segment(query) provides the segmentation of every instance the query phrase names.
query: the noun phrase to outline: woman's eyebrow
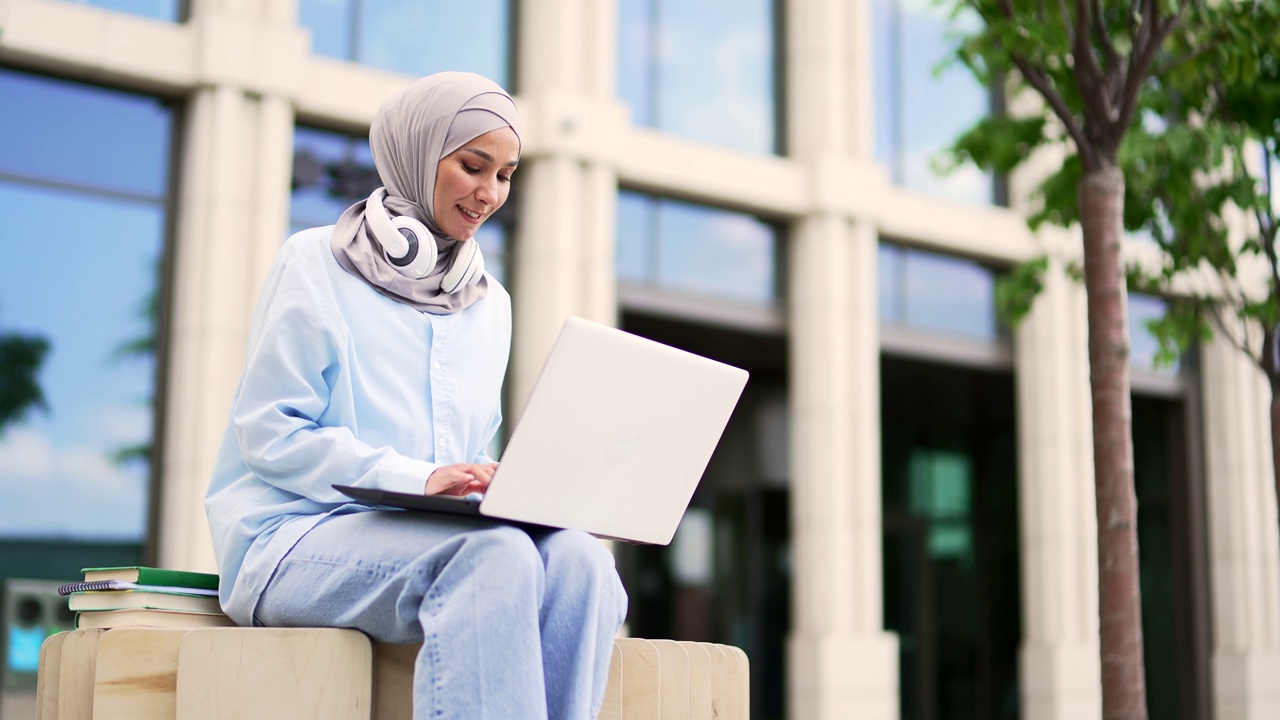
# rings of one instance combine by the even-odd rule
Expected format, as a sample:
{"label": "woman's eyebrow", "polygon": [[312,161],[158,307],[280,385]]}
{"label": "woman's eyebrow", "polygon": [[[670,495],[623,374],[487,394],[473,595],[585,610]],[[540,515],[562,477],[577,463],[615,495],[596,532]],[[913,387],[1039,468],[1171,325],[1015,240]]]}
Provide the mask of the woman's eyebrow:
{"label": "woman's eyebrow", "polygon": [[[491,163],[495,161],[494,157],[487,152],[477,148],[464,148],[464,150],[477,156]],[[506,167],[514,167],[518,166],[518,160],[514,160],[506,163]]]}

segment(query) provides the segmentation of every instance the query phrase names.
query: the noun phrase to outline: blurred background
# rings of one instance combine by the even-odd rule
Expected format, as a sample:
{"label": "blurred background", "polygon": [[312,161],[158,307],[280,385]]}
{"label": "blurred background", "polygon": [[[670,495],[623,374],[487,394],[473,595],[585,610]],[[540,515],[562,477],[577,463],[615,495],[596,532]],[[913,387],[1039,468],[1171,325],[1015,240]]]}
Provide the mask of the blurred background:
{"label": "blurred background", "polygon": [[[30,718],[40,640],[70,622],[53,588],[91,566],[142,564],[213,570],[201,499],[239,372],[251,308],[276,248],[292,230],[330,223],[378,184],[365,132],[380,100],[416,77],[441,70],[474,70],[514,92],[528,128],[511,201],[480,235],[489,270],[513,291],[516,325],[506,417],[514,418],[565,315],[578,314],[750,370],[751,381],[672,545],[615,548],[631,598],[631,635],[737,644],[751,657],[752,718],[953,718],[1086,717],[1097,704],[1097,594],[1083,290],[1066,279],[1053,280],[1032,315],[1014,331],[996,319],[994,284],[1015,264],[1045,250],[1078,244],[1071,231],[1026,228],[1026,181],[965,168],[942,174],[935,160],[965,128],[1004,105],[999,95],[950,65],[951,33],[968,22],[924,0],[0,0],[0,373],[0,572],[4,659],[0,718]],[[1235,669],[1278,656],[1276,527],[1264,382],[1212,343],[1160,368],[1140,320],[1162,316],[1161,297],[1131,295],[1134,431],[1149,709],[1153,718],[1262,717],[1227,710],[1263,707],[1261,680]],[[1227,567],[1258,582],[1211,583]]]}

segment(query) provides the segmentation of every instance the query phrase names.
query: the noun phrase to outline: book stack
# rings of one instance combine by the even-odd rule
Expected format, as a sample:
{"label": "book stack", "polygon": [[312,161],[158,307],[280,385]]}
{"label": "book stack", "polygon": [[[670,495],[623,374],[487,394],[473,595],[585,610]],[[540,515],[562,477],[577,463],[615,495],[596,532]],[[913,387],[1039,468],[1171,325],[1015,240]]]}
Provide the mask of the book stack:
{"label": "book stack", "polygon": [[217,595],[218,576],[213,574],[135,566],[83,569],[84,581],[60,585],[58,593],[68,597],[69,608],[76,613],[77,629],[127,627],[183,628],[234,626],[234,622],[221,611]]}

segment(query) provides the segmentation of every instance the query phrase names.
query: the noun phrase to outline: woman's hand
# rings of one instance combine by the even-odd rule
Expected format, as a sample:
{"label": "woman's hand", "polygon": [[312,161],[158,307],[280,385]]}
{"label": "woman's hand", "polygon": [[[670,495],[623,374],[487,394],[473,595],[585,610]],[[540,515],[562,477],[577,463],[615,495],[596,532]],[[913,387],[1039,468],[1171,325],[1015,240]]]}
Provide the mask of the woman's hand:
{"label": "woman's hand", "polygon": [[475,492],[482,493],[486,491],[495,471],[498,467],[498,463],[460,463],[438,467],[429,477],[423,490],[426,495],[440,494],[444,495],[463,496]]}

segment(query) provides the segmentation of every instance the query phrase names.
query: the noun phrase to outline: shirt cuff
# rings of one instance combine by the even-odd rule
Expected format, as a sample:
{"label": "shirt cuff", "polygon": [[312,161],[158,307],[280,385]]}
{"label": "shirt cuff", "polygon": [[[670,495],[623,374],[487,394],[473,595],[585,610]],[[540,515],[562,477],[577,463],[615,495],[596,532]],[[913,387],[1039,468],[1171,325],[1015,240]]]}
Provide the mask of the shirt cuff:
{"label": "shirt cuff", "polygon": [[390,453],[376,464],[372,483],[377,489],[415,494],[424,494],[428,478],[440,465],[410,458],[394,453]]}

